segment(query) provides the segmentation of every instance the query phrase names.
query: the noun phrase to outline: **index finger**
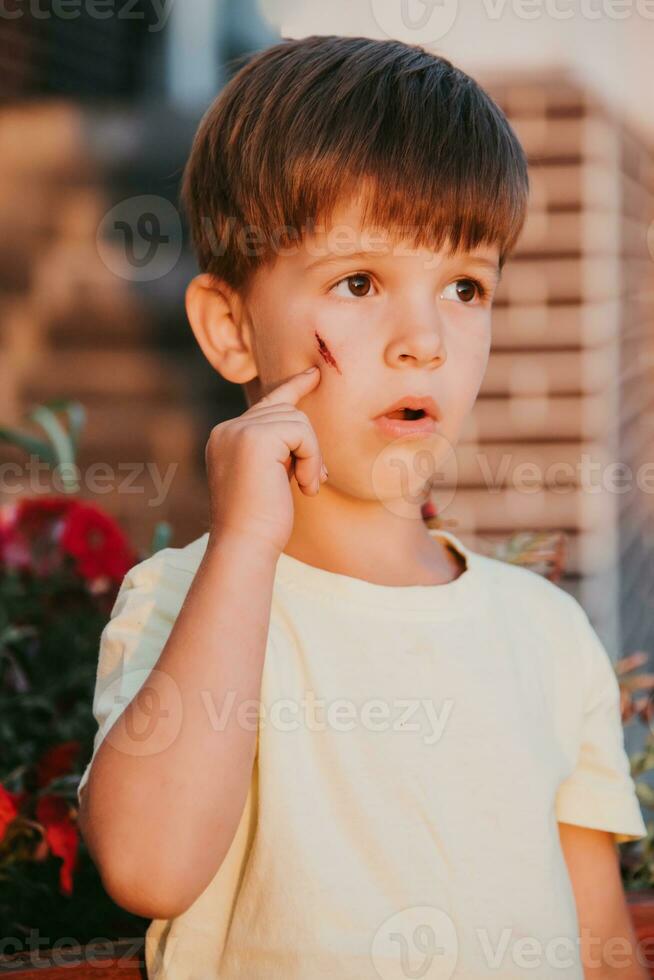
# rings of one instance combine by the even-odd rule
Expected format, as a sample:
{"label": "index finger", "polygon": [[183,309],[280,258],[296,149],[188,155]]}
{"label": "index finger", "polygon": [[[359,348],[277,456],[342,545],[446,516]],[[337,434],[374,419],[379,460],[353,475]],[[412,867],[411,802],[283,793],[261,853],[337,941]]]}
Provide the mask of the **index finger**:
{"label": "index finger", "polygon": [[257,405],[270,405],[284,402],[294,404],[307,392],[312,388],[320,377],[320,372],[317,366],[312,367],[293,376],[270,391],[258,401]]}

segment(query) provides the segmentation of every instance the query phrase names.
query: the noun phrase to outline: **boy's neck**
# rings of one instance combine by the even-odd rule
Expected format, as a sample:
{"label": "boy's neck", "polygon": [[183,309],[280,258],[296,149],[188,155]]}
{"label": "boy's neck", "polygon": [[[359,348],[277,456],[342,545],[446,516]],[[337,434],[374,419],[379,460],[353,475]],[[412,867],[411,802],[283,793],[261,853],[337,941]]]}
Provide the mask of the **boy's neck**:
{"label": "boy's neck", "polygon": [[378,500],[365,501],[342,494],[325,484],[316,497],[305,497],[295,482],[291,481],[295,510],[294,527],[284,552],[294,558],[329,571],[384,585],[404,586],[444,584],[458,578],[464,569],[453,551],[445,541],[430,534],[421,516],[420,503],[416,505],[415,517],[398,516]]}

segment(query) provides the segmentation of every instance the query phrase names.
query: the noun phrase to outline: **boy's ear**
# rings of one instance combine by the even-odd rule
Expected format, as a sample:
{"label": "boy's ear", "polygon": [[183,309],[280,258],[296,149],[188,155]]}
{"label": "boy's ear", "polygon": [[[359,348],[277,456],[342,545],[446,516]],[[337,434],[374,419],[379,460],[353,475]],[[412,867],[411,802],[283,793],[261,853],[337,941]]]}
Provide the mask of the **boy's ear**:
{"label": "boy's ear", "polygon": [[197,341],[208,361],[226,380],[239,384],[243,384],[258,376],[250,342],[250,334],[244,319],[245,310],[238,294],[224,282],[205,272],[194,277],[187,286],[185,297],[185,306],[188,319]]}

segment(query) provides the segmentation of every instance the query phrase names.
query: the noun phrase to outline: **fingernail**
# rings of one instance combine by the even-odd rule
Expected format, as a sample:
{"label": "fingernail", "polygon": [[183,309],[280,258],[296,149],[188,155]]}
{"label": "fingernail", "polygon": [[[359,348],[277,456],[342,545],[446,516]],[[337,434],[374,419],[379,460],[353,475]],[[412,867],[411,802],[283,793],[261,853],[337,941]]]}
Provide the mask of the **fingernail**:
{"label": "fingernail", "polygon": [[321,478],[323,481],[327,479],[328,475],[328,471],[324,463],[322,463],[321,468]]}
{"label": "fingernail", "polygon": [[308,374],[312,373],[313,371],[317,370],[317,366],[314,365],[305,370],[303,373]]}

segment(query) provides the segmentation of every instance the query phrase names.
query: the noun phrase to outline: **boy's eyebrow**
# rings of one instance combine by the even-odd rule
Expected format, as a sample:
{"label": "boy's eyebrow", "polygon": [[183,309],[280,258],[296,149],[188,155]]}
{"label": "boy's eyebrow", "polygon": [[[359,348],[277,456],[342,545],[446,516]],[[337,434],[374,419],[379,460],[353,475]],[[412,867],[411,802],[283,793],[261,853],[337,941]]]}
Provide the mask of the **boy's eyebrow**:
{"label": "boy's eyebrow", "polygon": [[358,251],[339,254],[331,254],[317,259],[306,266],[304,271],[308,271],[316,267],[344,260],[350,260],[356,258],[368,258],[379,257],[380,253],[379,251],[362,250],[364,251]]}
{"label": "boy's eyebrow", "polygon": [[[305,271],[311,270],[317,267],[357,258],[379,258],[381,254],[387,254],[379,251],[364,250],[340,254],[332,254],[321,257],[310,263],[305,267]],[[494,261],[481,257],[470,255],[467,260],[472,264],[484,266],[494,273],[498,283],[501,278],[502,272],[497,261]]]}
{"label": "boy's eyebrow", "polygon": [[493,261],[480,257],[470,256],[469,260],[472,264],[484,266],[494,273],[498,283],[502,277],[502,272],[497,261]]}

